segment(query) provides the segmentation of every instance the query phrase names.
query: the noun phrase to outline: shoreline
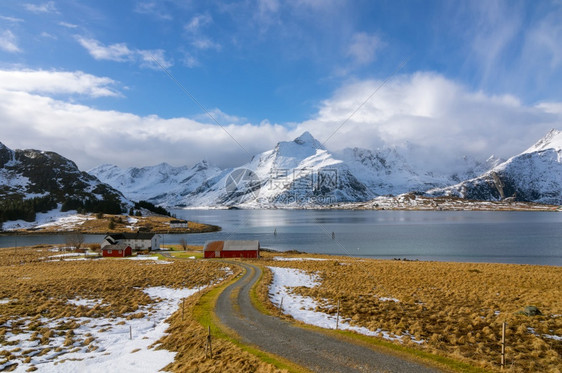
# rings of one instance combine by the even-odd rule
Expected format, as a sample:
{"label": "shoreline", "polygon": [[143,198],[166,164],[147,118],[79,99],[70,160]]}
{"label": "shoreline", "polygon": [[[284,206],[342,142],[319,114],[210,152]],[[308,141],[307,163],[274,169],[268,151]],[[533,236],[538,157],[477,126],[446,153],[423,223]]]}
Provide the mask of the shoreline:
{"label": "shoreline", "polygon": [[[110,234],[145,232],[159,234],[177,234],[208,233],[221,231],[222,227],[215,225],[186,220],[178,220],[174,217],[161,215],[139,216],[103,214],[80,214],[76,213],[68,214],[55,212],[45,214],[33,222],[13,221],[4,222],[4,226],[8,226],[7,230],[0,231],[0,236],[31,236],[77,234],[103,235]],[[172,225],[178,223],[184,225],[179,227]]]}

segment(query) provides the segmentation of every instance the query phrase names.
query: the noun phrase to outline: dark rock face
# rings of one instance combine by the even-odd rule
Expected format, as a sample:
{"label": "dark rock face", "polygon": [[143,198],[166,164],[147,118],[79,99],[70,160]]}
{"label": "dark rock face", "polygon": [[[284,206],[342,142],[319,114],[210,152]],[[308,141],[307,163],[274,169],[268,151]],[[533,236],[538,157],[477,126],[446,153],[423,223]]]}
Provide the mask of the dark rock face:
{"label": "dark rock face", "polygon": [[96,205],[100,201],[110,202],[115,206],[120,206],[124,209],[127,201],[120,192],[101,182],[95,177],[85,172],[80,171],[74,162],[56,153],[36,150],[11,150],[0,143],[0,197],[4,200],[22,201],[31,198],[40,197],[44,198],[48,197],[53,201],[64,205],[67,201],[81,202],[90,201],[90,205]]}

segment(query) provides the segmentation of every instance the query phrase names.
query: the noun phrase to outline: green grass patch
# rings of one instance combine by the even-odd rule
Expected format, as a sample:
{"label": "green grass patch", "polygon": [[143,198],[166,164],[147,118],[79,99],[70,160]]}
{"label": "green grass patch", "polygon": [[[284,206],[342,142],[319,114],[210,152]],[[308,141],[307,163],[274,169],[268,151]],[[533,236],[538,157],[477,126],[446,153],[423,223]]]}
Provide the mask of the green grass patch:
{"label": "green grass patch", "polygon": [[[213,337],[224,339],[232,343],[238,347],[254,355],[264,362],[271,364],[280,369],[285,369],[291,372],[299,373],[310,372],[308,370],[280,357],[274,355],[260,350],[252,346],[247,345],[239,341],[233,331],[226,332],[227,328],[221,324],[214,311],[217,300],[221,293],[230,285],[236,282],[236,278],[222,285],[218,286],[203,294],[193,309],[193,315],[196,321],[206,328],[210,326]],[[241,276],[245,273],[244,271]]]}
{"label": "green grass patch", "polygon": [[202,259],[203,257],[203,252],[199,251],[188,251],[186,252],[183,251],[179,252],[174,252],[170,253],[173,257],[177,258],[186,259],[191,259],[189,258],[194,257],[197,259]]}

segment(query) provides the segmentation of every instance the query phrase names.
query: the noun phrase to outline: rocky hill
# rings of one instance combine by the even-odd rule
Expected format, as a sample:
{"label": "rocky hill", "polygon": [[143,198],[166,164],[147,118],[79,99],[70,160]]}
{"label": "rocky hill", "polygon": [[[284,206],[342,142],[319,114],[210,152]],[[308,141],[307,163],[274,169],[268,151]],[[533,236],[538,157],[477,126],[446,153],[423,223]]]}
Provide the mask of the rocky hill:
{"label": "rocky hill", "polygon": [[427,196],[455,196],[467,199],[495,201],[508,199],[516,201],[525,201],[550,204],[562,204],[562,131],[553,129],[535,144],[523,152],[498,165],[487,172],[475,178],[470,179],[449,187],[433,189],[427,192]]}
{"label": "rocky hill", "polygon": [[21,218],[25,220],[33,220],[34,212],[44,212],[56,208],[68,210],[100,211],[110,213],[119,213],[132,204],[121,193],[110,186],[101,182],[95,177],[85,172],[80,171],[75,163],[56,153],[29,149],[25,150],[11,150],[0,142],[0,221]]}

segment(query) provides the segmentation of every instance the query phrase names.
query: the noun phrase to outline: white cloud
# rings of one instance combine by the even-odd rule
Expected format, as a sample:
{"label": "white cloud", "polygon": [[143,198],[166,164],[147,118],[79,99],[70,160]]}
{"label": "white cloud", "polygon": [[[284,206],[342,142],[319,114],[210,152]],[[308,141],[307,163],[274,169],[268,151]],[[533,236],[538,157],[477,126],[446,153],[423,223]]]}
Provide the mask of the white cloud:
{"label": "white cloud", "polygon": [[117,96],[120,94],[111,87],[117,83],[108,77],[98,77],[78,71],[76,72],[64,72],[37,70],[0,70],[0,89],[10,91],[45,93],[50,94],[80,94],[94,97],[107,96]]}
{"label": "white cloud", "polygon": [[559,22],[562,15],[562,10],[552,13],[541,19],[535,27],[531,29],[527,36],[525,43],[525,55],[534,60],[543,60],[547,62],[550,69],[557,69],[562,63],[562,46],[560,42],[562,39],[562,24]]}
{"label": "white cloud", "polygon": [[18,23],[23,22],[24,22],[24,20],[20,18],[12,17],[8,16],[4,16],[0,15],[0,19],[10,22]]}
{"label": "white cloud", "polygon": [[21,52],[20,48],[17,45],[16,38],[14,34],[9,30],[5,30],[0,32],[0,49],[11,53]]}
{"label": "white cloud", "polygon": [[142,166],[166,161],[175,165],[190,165],[204,159],[223,167],[238,165],[248,161],[250,156],[231,139],[230,134],[252,155],[272,148],[278,141],[291,140],[307,129],[322,142],[334,134],[326,144],[329,150],[338,151],[346,147],[356,146],[374,149],[378,147],[408,144],[418,149],[417,162],[429,162],[437,168],[447,166],[449,162],[463,155],[471,155],[483,160],[492,154],[507,158],[524,150],[545,134],[551,128],[559,128],[562,121],[562,103],[552,102],[528,106],[511,95],[495,96],[471,90],[438,74],[423,72],[398,77],[385,86],[338,130],[351,113],[380,85],[380,81],[359,81],[343,86],[321,104],[317,114],[312,119],[299,123],[273,124],[265,120],[258,124],[247,123],[245,119],[227,114],[218,109],[211,110],[223,128],[202,114],[192,118],[165,119],[157,115],[141,116],[130,113],[97,109],[45,96],[60,93],[79,93],[93,95],[112,95],[114,82],[107,78],[100,78],[79,72],[70,73],[36,72],[22,71],[20,76],[10,71],[0,77],[0,122],[2,126],[2,142],[11,147],[30,147],[56,151],[74,160],[84,169],[103,163],[115,163],[121,166]]}
{"label": "white cloud", "polygon": [[113,61],[122,62],[129,61],[133,59],[134,51],[130,50],[125,43],[118,43],[106,46],[94,39],[85,38],[77,36],[78,41],[90,54],[93,57],[97,60],[109,60]]}
{"label": "white cloud", "polygon": [[165,57],[165,51],[161,49],[154,50],[136,50],[136,52],[139,57],[141,61],[141,67],[145,67],[155,69],[159,69],[162,67],[166,69],[174,65],[173,63]]}
{"label": "white cloud", "polygon": [[154,1],[149,1],[147,2],[140,2],[136,4],[134,11],[137,13],[142,14],[149,15],[156,18],[164,20],[171,20],[174,18],[162,7],[162,3],[158,3]]}
{"label": "white cloud", "polygon": [[188,37],[191,41],[191,45],[198,49],[203,50],[210,50],[208,49],[220,50],[222,46],[207,36],[204,35],[202,29],[211,24],[213,21],[211,16],[207,14],[199,14],[201,15],[194,16],[184,27]]}
{"label": "white cloud", "polygon": [[353,58],[356,63],[361,65],[366,64],[373,62],[376,58],[376,52],[384,46],[384,44],[377,35],[365,33],[366,32],[355,33],[352,37],[351,42],[347,50],[347,55]]}
{"label": "white cloud", "polygon": [[324,141],[335,132],[326,146],[336,150],[352,145],[371,149],[386,145],[396,145],[413,144],[429,150],[430,162],[443,165],[457,156],[470,155],[482,159],[492,154],[502,157],[509,157],[522,151],[539,139],[551,128],[559,127],[562,122],[562,114],[553,110],[554,104],[546,106],[525,106],[516,97],[508,95],[495,96],[473,91],[436,73],[419,72],[412,75],[401,76],[381,88],[339,131],[335,130],[381,85],[380,81],[363,81],[350,84],[339,89],[332,98],[324,101],[316,117],[300,125],[298,129],[307,129],[314,133],[320,128],[319,140]]}
{"label": "white cloud", "polygon": [[56,8],[54,1],[50,1],[43,3],[39,4],[35,4],[27,3],[23,4],[24,8],[31,12],[36,13],[58,13],[58,11]]}
{"label": "white cloud", "polygon": [[66,22],[64,22],[62,21],[58,23],[59,25],[70,29],[74,29],[78,27],[78,25],[74,24],[73,24]]}
{"label": "white cloud", "polygon": [[198,49],[206,50],[209,49],[221,50],[221,45],[212,41],[212,40],[209,39],[204,37],[203,38],[199,38],[192,41],[191,44]]}
{"label": "white cloud", "polygon": [[56,36],[51,34],[47,32],[42,32],[40,35],[41,37],[55,40],[58,38]]}
{"label": "white cloud", "polygon": [[161,49],[149,50],[131,49],[124,43],[117,43],[106,46],[100,42],[94,39],[85,38],[77,35],[76,38],[81,45],[97,60],[107,60],[119,62],[135,62],[139,63],[141,67],[156,69],[160,68],[159,64],[165,68],[173,67],[173,62],[165,57],[165,51]]}
{"label": "white cloud", "polygon": [[474,2],[470,4],[474,8],[476,19],[472,22],[470,32],[466,34],[472,38],[471,43],[472,57],[481,68],[484,81],[493,77],[496,71],[504,66],[503,60],[510,46],[514,43],[522,25],[522,12],[518,11],[517,7],[509,6],[508,3],[500,1],[488,1],[484,2]]}
{"label": "white cloud", "polygon": [[203,27],[212,23],[212,19],[210,15],[206,14],[202,14],[200,15],[194,16],[184,27],[185,30],[191,33],[196,33],[200,32]]}
{"label": "white cloud", "polygon": [[187,52],[184,52],[184,57],[182,61],[184,66],[188,67],[189,68],[193,68],[199,66],[200,66],[200,64],[196,57],[195,57],[191,54]]}
{"label": "white cloud", "polygon": [[[55,151],[77,162],[83,170],[104,163],[116,163],[124,166],[153,164],[165,161],[175,165],[193,164],[205,158],[211,162],[225,166],[250,161],[250,156],[238,147],[223,128],[216,125],[205,124],[186,118],[163,119],[157,116],[139,116],[128,113],[99,110],[83,105],[78,105],[24,92],[0,90],[0,121],[2,125],[2,142],[13,148],[38,148]],[[252,154],[258,152],[265,146],[273,146],[278,138],[285,138],[286,129],[276,125],[247,125],[225,125],[225,129],[231,134]]]}

